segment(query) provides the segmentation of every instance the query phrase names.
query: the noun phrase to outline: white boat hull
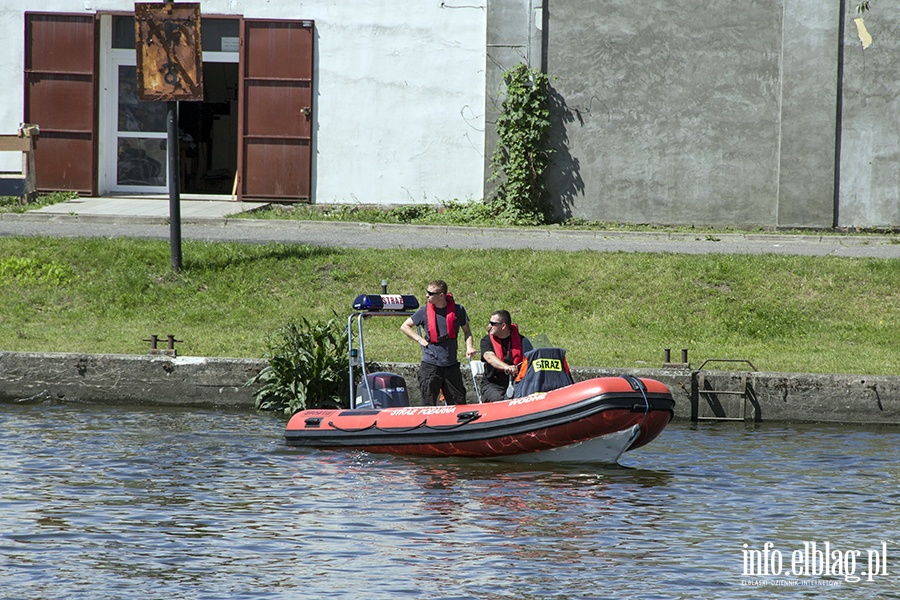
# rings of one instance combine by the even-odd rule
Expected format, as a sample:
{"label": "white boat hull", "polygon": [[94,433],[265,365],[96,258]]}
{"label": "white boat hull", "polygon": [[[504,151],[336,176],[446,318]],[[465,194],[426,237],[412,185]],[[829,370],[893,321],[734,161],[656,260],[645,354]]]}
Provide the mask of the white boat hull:
{"label": "white boat hull", "polygon": [[634,442],[640,434],[640,426],[636,425],[627,429],[600,436],[586,441],[547,450],[522,454],[498,457],[495,459],[503,462],[530,463],[552,462],[559,463],[577,463],[616,464],[621,456]]}

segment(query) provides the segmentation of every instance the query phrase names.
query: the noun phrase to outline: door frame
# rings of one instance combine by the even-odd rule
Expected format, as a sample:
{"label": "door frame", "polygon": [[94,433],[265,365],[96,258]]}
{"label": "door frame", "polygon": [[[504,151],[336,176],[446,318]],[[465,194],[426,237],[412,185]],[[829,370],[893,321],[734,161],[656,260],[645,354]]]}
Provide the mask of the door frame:
{"label": "door frame", "polygon": [[[163,194],[167,192],[168,172],[168,161],[165,161],[166,177],[166,186],[119,186],[117,182],[118,166],[118,66],[136,66],[136,53],[135,49],[112,48],[112,21],[114,14],[102,12],[99,16],[100,22],[100,48],[101,62],[99,72],[100,89],[99,110],[98,186],[100,195],[117,194]],[[161,136],[153,136],[147,135],[142,137],[160,137],[165,140],[167,132],[163,131]]]}
{"label": "door frame", "polygon": [[[152,195],[167,194],[170,175],[168,171],[168,160],[166,160],[166,186],[122,186],[117,183],[118,163],[118,66],[136,66],[136,51],[132,49],[112,48],[112,16],[121,16],[121,13],[102,13],[100,17],[100,51],[102,58],[100,67],[99,132],[98,137],[100,141],[98,154],[99,194],[145,194]],[[202,62],[230,63],[239,65],[241,52],[202,52]],[[122,137],[142,137],[167,139],[167,133],[163,132],[154,134],[126,134]],[[232,19],[239,22],[239,31],[242,20],[237,16],[216,16],[217,19]],[[241,140],[237,139],[233,142],[237,147]],[[242,98],[238,97],[238,111]],[[236,169],[241,170],[239,161]]]}

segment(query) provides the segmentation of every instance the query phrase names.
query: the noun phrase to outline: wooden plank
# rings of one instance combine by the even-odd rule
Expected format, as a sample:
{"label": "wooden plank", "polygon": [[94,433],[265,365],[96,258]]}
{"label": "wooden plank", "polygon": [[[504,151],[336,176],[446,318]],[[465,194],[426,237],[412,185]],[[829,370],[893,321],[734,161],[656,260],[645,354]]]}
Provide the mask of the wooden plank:
{"label": "wooden plank", "polygon": [[32,138],[24,137],[20,137],[17,135],[0,135],[0,151],[13,151],[26,152],[32,150]]}

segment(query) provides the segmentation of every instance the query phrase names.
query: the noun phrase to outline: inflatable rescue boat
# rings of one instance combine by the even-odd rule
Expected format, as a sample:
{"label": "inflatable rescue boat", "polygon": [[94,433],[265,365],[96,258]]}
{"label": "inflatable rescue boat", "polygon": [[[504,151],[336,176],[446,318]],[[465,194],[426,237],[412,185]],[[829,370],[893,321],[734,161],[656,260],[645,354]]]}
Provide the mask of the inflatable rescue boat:
{"label": "inflatable rescue boat", "polygon": [[[350,389],[354,391],[354,377],[359,370],[363,378],[351,396],[349,409],[313,409],[296,412],[287,424],[285,435],[287,445],[325,449],[348,449],[422,457],[462,457],[523,462],[559,462],[616,463],[624,452],[638,448],[656,439],[673,417],[675,402],[667,386],[656,380],[629,376],[595,378],[575,383],[572,379],[562,348],[537,348],[525,354],[526,365],[510,399],[501,402],[442,406],[410,406],[404,378],[394,373],[367,373],[362,322],[373,317],[406,317],[412,315],[419,303],[412,295],[388,295],[383,281],[383,295],[358,295],[347,326],[350,360]],[[354,320],[357,328],[357,342],[354,346]]]}

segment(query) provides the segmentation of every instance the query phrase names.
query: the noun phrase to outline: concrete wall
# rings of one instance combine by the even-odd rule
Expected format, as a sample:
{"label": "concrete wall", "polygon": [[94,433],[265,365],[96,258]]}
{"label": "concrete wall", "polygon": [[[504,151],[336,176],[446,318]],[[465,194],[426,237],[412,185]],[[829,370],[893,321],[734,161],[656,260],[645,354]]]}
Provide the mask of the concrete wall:
{"label": "concrete wall", "polygon": [[[267,364],[264,360],[182,357],[177,358],[122,355],[0,353],[0,402],[93,402],[107,404],[254,407],[253,388],[244,386],[246,382]],[[747,379],[751,393],[745,415],[741,400],[722,394],[712,400],[719,401],[726,417],[771,422],[805,422],[868,423],[900,425],[900,377],[777,373],[716,372],[706,372],[706,387],[715,390],[734,390],[740,388],[742,377]],[[676,401],[676,417],[715,416],[707,398],[694,393],[698,372],[687,369],[629,369],[628,374],[656,379],[669,386]],[[380,370],[398,373],[406,379],[413,405],[421,402],[415,382],[417,365],[394,363],[376,366]],[[572,368],[576,380],[621,375],[625,371],[594,368]],[[471,402],[475,401],[470,374],[463,370]]]}
{"label": "concrete wall", "polygon": [[842,113],[840,156],[840,199],[838,220],[842,227],[868,227],[900,224],[900,95],[897,88],[900,77],[900,11],[895,3],[875,3],[875,11],[863,15],[866,28],[873,40],[868,48],[863,49],[854,19],[860,17],[853,12],[854,0],[848,9],[846,31],[844,40]]}
{"label": "concrete wall", "polygon": [[[742,227],[896,227],[900,222],[900,123],[896,83],[900,77],[900,13],[882,6],[865,18],[876,41],[864,51],[853,22],[856,3],[843,0],[726,0],[701,5],[681,0],[661,2],[548,0],[543,30],[545,66],[555,90],[552,141],[555,153],[547,181],[559,215],[595,220],[643,223],[728,225]],[[491,0],[488,13],[488,39],[514,39],[518,21],[502,20],[507,12],[522,5],[523,0]],[[495,52],[489,49],[488,97],[496,93],[490,68],[509,68],[501,61],[489,61]],[[492,149],[497,140],[489,130],[486,138]]]}
{"label": "concrete wall", "polygon": [[583,193],[565,197],[561,207],[572,216],[605,221],[691,223],[702,219],[709,223],[730,223],[740,226],[774,222],[777,168],[780,15],[758,2],[739,0],[712,3],[697,11],[680,2],[641,3],[620,0],[593,4],[588,12],[583,2],[563,1],[550,3],[548,71],[563,103],[557,116],[568,123],[565,128],[572,162],[551,174],[554,189],[570,189],[576,173],[583,182]]}
{"label": "concrete wall", "polygon": [[[202,0],[201,15],[242,15],[247,18],[315,20],[313,201],[321,203],[400,203],[481,198],[483,188],[485,11],[482,1],[362,0],[297,2],[293,0]],[[117,0],[0,0],[0,35],[6,51],[0,65],[0,133],[14,133],[23,116],[24,12],[31,11],[89,14],[106,11],[133,12],[134,3]],[[0,159],[18,170],[21,157],[2,154]]]}
{"label": "concrete wall", "polygon": [[772,224],[781,227],[829,227],[834,225],[836,138],[839,128],[837,121],[837,108],[840,91],[837,62],[839,58],[841,1],[790,0],[783,3],[781,43],[779,138],[775,147],[778,164],[778,185],[774,199],[776,208]]}
{"label": "concrete wall", "polygon": [[[485,158],[484,165],[485,179],[489,180],[492,173],[492,158],[497,146],[497,138],[494,126],[502,108],[503,72],[521,63],[542,70],[546,68],[545,37],[546,3],[542,0],[488,0],[487,5],[486,56],[485,73]],[[495,182],[486,181],[484,197],[490,199],[495,189]]]}
{"label": "concrete wall", "polygon": [[243,385],[267,364],[261,360],[131,355],[109,355],[62,353],[4,353],[0,354],[0,401],[31,402],[57,401],[62,402],[88,402],[108,404],[157,405],[228,406],[254,407],[253,390]]}

